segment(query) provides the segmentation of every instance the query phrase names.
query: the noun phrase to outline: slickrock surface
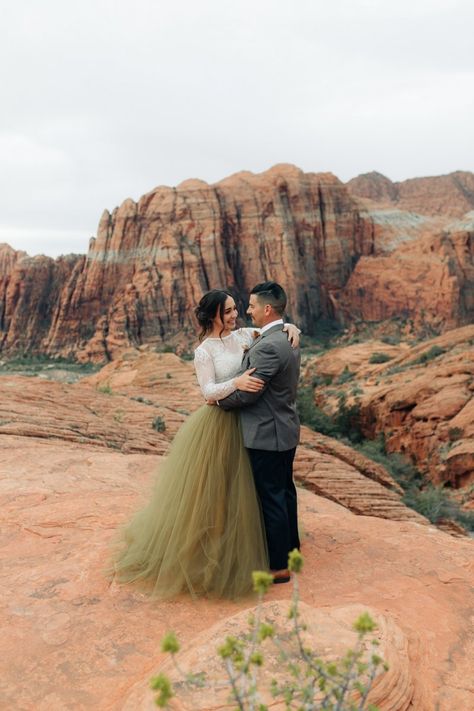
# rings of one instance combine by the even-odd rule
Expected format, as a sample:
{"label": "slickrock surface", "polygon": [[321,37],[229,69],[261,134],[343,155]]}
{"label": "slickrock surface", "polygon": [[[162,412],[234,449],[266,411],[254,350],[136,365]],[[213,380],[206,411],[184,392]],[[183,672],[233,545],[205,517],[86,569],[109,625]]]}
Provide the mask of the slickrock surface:
{"label": "slickrock surface", "polygon": [[[209,655],[219,628],[224,632],[235,625],[235,615],[249,608],[251,601],[229,602],[192,601],[186,596],[167,603],[152,602],[133,588],[118,586],[102,574],[109,558],[109,546],[117,528],[147,496],[160,458],[152,455],[128,454],[84,444],[13,435],[0,435],[1,584],[0,696],[2,708],[34,711],[149,709],[152,698],[147,683],[163,661],[158,642],[166,630],[173,629],[185,645],[185,650],[205,650]],[[411,708],[421,711],[467,709],[473,706],[471,664],[474,651],[468,625],[472,609],[472,542],[453,538],[429,526],[355,515],[339,505],[299,489],[305,567],[301,579],[301,596],[310,621],[320,622],[315,635],[322,649],[334,647],[342,630],[361,607],[373,610],[380,621],[384,647],[392,665],[389,675],[379,680],[381,710]],[[289,599],[292,590],[283,584],[270,592],[268,602],[273,605]],[[390,679],[399,679],[400,705],[395,704]],[[214,694],[202,708],[214,709]]]}
{"label": "slickrock surface", "polygon": [[[186,416],[203,403],[192,363],[181,360],[173,354],[141,353],[129,350],[120,359],[109,364],[96,374],[73,385],[17,376],[3,376],[0,381],[4,394],[0,407],[0,433],[35,437],[52,438],[128,452],[165,454],[171,439]],[[400,501],[401,490],[384,468],[333,439],[304,428],[295,463],[295,477],[307,488],[346,506],[356,513],[400,520],[426,521]],[[157,430],[152,427],[157,418],[162,427]]]}
{"label": "slickrock surface", "polygon": [[[319,405],[331,409],[337,404],[334,388],[347,394],[349,402],[359,400],[362,426],[366,435],[373,439],[379,432],[384,433],[387,451],[405,452],[414,460],[421,471],[436,483],[447,481],[457,488],[470,486],[474,480],[474,326],[466,326],[407,349],[403,348],[399,356],[389,345],[368,343],[340,348],[308,361],[304,375],[305,382],[310,383],[317,376],[329,375],[335,378],[331,385],[316,387],[315,396]],[[394,356],[390,361],[380,364],[369,364],[369,358],[374,351]],[[355,376],[346,383],[338,383],[337,376],[342,374],[345,363]],[[366,353],[365,363],[362,357]]]}
{"label": "slickrock surface", "polygon": [[[301,616],[309,630],[303,634],[304,644],[319,652],[319,656],[328,659],[341,659],[349,648],[354,648],[358,637],[351,627],[359,615],[368,611],[378,624],[376,638],[380,645],[376,650],[390,666],[388,672],[378,675],[367,700],[381,709],[396,709],[400,711],[411,708],[414,691],[414,687],[408,654],[408,639],[391,618],[357,604],[335,607],[314,608],[303,602],[300,606]],[[196,639],[189,650],[179,656],[179,664],[185,670],[192,673],[199,669],[206,670],[209,679],[224,680],[222,661],[216,654],[216,650],[227,636],[238,636],[241,631],[247,629],[250,609],[241,612],[215,625]],[[229,703],[229,689],[216,686],[212,696],[208,687],[202,690],[190,689],[181,693],[172,705],[173,711],[208,711],[212,698],[212,708],[235,709],[235,703]],[[278,649],[272,642],[267,642],[263,647],[265,663],[259,677],[262,691],[261,701],[273,709],[281,710],[286,708],[285,704],[275,702],[270,692],[272,678],[281,683],[288,682],[288,672],[283,671]],[[288,620],[289,601],[276,601],[263,604],[262,618],[286,634],[291,631],[293,622]],[[143,708],[153,711],[153,701],[147,703],[142,690],[138,688],[127,699],[124,711]],[[179,676],[169,661],[163,667],[173,681],[179,681]],[[283,644],[287,652],[294,651],[295,647]]]}

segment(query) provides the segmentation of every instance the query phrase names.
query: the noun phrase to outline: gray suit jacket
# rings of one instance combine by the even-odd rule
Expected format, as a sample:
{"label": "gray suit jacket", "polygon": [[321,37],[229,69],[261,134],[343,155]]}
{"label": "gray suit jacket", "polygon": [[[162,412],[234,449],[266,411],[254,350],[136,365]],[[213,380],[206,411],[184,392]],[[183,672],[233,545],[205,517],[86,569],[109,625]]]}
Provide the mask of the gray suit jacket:
{"label": "gray suit jacket", "polygon": [[218,403],[221,408],[226,410],[240,408],[244,445],[248,448],[276,451],[285,451],[296,447],[299,441],[300,424],[296,408],[296,395],[300,365],[300,351],[292,347],[281,325],[276,325],[257,338],[243,357],[241,372],[254,367],[257,369],[253,375],[265,381],[265,388],[257,393],[250,393],[237,390]]}

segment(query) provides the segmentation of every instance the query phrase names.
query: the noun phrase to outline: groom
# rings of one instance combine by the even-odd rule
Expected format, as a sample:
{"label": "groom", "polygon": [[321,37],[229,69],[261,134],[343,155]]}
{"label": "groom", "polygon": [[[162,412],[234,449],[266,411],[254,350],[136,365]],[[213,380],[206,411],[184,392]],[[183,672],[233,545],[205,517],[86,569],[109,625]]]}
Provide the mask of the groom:
{"label": "groom", "polygon": [[264,381],[265,385],[261,392],[251,393],[237,390],[217,403],[224,410],[240,408],[240,413],[244,444],[249,454],[257,491],[261,503],[265,526],[271,570],[275,583],[288,582],[290,578],[287,566],[288,554],[291,550],[300,546],[297,523],[297,499],[292,470],[296,447],[299,440],[299,421],[296,409],[296,394],[300,364],[300,350],[293,348],[283,330],[283,317],[287,301],[284,289],[275,282],[266,282],[257,285],[251,292],[247,313],[261,332],[244,355],[241,373],[250,368],[256,369],[252,375]]}

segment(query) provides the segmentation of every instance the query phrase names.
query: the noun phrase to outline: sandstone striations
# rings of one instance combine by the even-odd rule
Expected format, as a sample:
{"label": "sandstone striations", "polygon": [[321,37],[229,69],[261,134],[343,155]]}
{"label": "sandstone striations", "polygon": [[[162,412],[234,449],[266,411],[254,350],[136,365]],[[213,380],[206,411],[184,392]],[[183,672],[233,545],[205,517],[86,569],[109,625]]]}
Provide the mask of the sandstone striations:
{"label": "sandstone striations", "polygon": [[[159,187],[136,202],[127,199],[117,210],[103,213],[96,239],[92,239],[87,258],[54,261],[43,258],[18,260],[16,268],[7,276],[8,286],[1,291],[3,319],[0,324],[3,351],[18,350],[29,338],[32,350],[96,360],[112,357],[123,346],[162,341],[176,334],[195,333],[191,310],[205,290],[223,285],[234,288],[241,305],[251,285],[273,277],[287,284],[292,316],[311,334],[318,317],[334,317],[334,295],[343,288],[358,258],[373,251],[371,221],[362,217],[344,185],[331,174],[306,174],[293,166],[279,165],[260,175],[242,172],[212,186],[197,180],[184,182],[176,188]],[[49,308],[40,309],[44,296]],[[49,283],[49,294],[42,285]]]}
{"label": "sandstone striations", "polygon": [[[127,453],[166,454],[170,441],[187,415],[203,403],[196,381],[192,364],[181,360],[173,354],[140,353],[128,351],[93,376],[87,377],[74,385],[18,376],[2,376],[3,397],[0,406],[0,434],[47,440],[57,440]],[[347,507],[355,513],[397,520],[412,520],[426,525],[426,520],[401,502],[400,489],[384,468],[332,439],[303,428],[302,438],[295,464],[295,477],[308,489]]]}
{"label": "sandstone striations", "polygon": [[[336,319],[348,325],[359,320],[405,319],[417,333],[427,325],[439,331],[468,323],[474,318],[473,254],[474,224],[468,213],[465,220],[457,219],[472,208],[471,173],[408,181],[409,185],[392,183],[378,174],[359,177],[346,186],[331,174],[304,173],[292,165],[279,165],[257,176],[244,171],[213,185],[197,180],[186,181],[176,188],[158,187],[135,202],[129,198],[111,213],[105,210],[86,256],[50,257],[29,257],[4,245],[0,247],[0,350],[7,354],[30,352],[98,361],[114,358],[124,348],[146,343],[188,342],[195,336],[192,308],[205,290],[223,285],[233,288],[242,309],[248,289],[262,279],[277,278],[288,288],[291,315],[309,335],[317,332],[318,319]],[[448,190],[449,199],[438,200]]]}
{"label": "sandstone striations", "polygon": [[[307,362],[304,378],[307,383],[318,382],[326,375],[332,386],[317,386],[315,392],[316,403],[330,411],[338,407],[333,387],[337,384],[337,394],[344,393],[350,404],[356,403],[360,413],[360,423],[366,436],[372,439],[382,433],[388,452],[404,452],[426,477],[436,484],[447,482],[455,488],[465,488],[474,483],[474,326],[467,326],[411,347],[388,346],[382,343],[367,343],[335,349],[320,357],[312,358]],[[373,354],[385,356],[386,362],[370,363]],[[346,368],[345,382],[337,382]]]}
{"label": "sandstone striations", "polygon": [[402,210],[430,216],[446,216],[460,218],[466,213],[474,210],[474,174],[466,171],[457,171],[447,175],[409,179],[401,182],[393,182],[376,171],[358,176],[347,183],[349,190],[353,195],[373,201],[377,203],[391,204]]}

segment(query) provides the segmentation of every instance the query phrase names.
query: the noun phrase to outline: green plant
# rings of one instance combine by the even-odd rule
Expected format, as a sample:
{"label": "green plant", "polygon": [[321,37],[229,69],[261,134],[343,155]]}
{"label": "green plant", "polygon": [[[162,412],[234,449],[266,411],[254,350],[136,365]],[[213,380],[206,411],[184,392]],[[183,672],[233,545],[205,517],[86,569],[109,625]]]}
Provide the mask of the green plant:
{"label": "green plant", "polygon": [[111,384],[106,384],[102,385],[99,385],[97,388],[98,392],[100,392],[103,394],[112,395],[113,391],[110,385]]}
{"label": "green plant", "polygon": [[413,489],[408,490],[404,497],[405,503],[426,517],[434,524],[438,523],[442,519],[451,519],[461,524],[469,530],[474,530],[474,513],[461,510],[459,505],[449,494],[448,490],[443,486],[435,486],[430,484],[424,488],[419,490]]}
{"label": "green plant", "polygon": [[152,428],[156,430],[158,432],[164,432],[166,429],[166,425],[165,421],[161,416],[157,416],[153,421],[152,424]]}
{"label": "green plant", "polygon": [[325,435],[341,439],[345,438],[353,442],[361,441],[362,435],[359,424],[360,408],[359,400],[355,399],[352,405],[347,405],[345,394],[341,391],[337,392],[338,402],[338,408],[335,414],[331,416],[326,413],[314,403],[312,388],[307,386],[299,389],[297,397],[297,406],[299,415],[301,422],[312,429]]}
{"label": "green plant", "polygon": [[429,350],[423,353],[417,358],[411,361],[410,365],[420,364],[424,364],[436,358],[445,353],[445,349],[437,345],[433,345]]}
{"label": "green plant", "polygon": [[324,374],[320,375],[317,375],[313,377],[312,382],[313,387],[326,386],[330,385],[333,381],[333,376],[329,374]]}
{"label": "green plant", "polygon": [[[367,636],[375,631],[376,625],[368,613],[363,613],[353,624],[358,637],[355,647],[349,650],[342,659],[326,661],[306,644],[304,637],[306,626],[301,620],[298,576],[303,566],[303,559],[299,551],[295,549],[289,554],[288,566],[293,575],[293,593],[288,616],[290,629],[281,630],[263,618],[263,598],[273,582],[272,575],[263,571],[254,571],[253,576],[254,589],[258,596],[258,603],[254,613],[249,617],[249,630],[237,636],[228,636],[218,648],[217,652],[221,659],[226,675],[225,685],[229,688],[231,696],[239,711],[267,711],[269,707],[259,701],[263,690],[260,672],[265,663],[265,655],[269,647],[277,650],[282,681],[272,680],[269,690],[277,705],[284,704],[286,709],[321,711],[377,711],[376,707],[367,703],[369,693],[377,673],[388,667],[377,652],[378,641],[372,638],[372,650],[368,651]],[[179,687],[204,687],[222,686],[222,682],[208,679],[207,673],[187,674],[181,669],[176,657],[181,645],[172,631],[166,635],[162,641],[161,650],[171,655],[172,663],[180,678]],[[158,692],[154,702],[163,709],[167,706],[174,693],[170,679],[165,674],[161,673],[150,680],[151,689]]]}
{"label": "green plant", "polygon": [[452,519],[470,531],[474,530],[474,512],[464,511],[455,499],[450,496],[449,489],[445,487],[436,487],[431,484],[426,485],[420,472],[407,458],[398,453],[386,453],[384,436],[381,432],[375,440],[365,440],[355,445],[355,448],[369,458],[385,467],[388,471],[404,490],[403,502],[409,507],[423,515],[435,524],[442,518]]}
{"label": "green plant", "polygon": [[346,365],[343,371],[336,380],[337,384],[343,384],[353,379],[355,375],[352,371],[348,370],[350,369]]}
{"label": "green plant", "polygon": [[302,387],[298,389],[297,402],[297,408],[301,422],[312,429],[328,436],[336,437],[337,433],[337,429],[331,417],[325,413],[322,409],[316,406],[313,399],[313,389],[310,387]]}
{"label": "green plant", "polygon": [[458,440],[462,437],[464,433],[463,428],[457,427],[453,427],[448,430],[448,436],[451,442],[457,441]]}
{"label": "green plant", "polygon": [[172,377],[173,377],[171,373],[167,372],[166,375],[166,379],[172,379]]}
{"label": "green plant", "polygon": [[373,352],[369,359],[369,363],[374,364],[379,364],[384,363],[390,361],[393,357],[386,353],[382,352]]}

